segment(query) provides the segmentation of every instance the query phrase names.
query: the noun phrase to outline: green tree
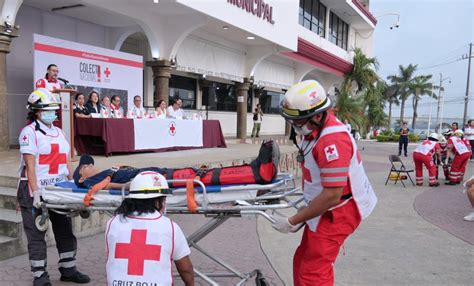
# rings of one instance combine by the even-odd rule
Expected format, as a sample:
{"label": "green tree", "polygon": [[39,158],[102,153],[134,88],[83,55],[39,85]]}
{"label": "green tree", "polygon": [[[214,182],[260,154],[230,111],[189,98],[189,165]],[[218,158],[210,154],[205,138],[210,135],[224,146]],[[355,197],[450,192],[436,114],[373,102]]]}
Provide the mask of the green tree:
{"label": "green tree", "polygon": [[[337,92],[336,113],[339,118],[343,120],[347,120],[352,124],[356,125],[359,129],[364,126],[366,121],[365,114],[365,110],[367,106],[365,100],[365,96],[359,96],[367,93],[367,90],[372,87],[374,83],[378,81],[378,77],[376,71],[378,67],[378,62],[375,57],[368,57],[363,53],[361,49],[357,48],[354,51],[353,66],[352,70],[345,75],[341,88],[342,89]],[[351,88],[356,85],[356,89]]]}
{"label": "green tree", "polygon": [[396,93],[398,96],[401,103],[400,117],[400,121],[403,122],[404,120],[404,115],[405,103],[408,98],[411,94],[411,86],[414,81],[414,74],[417,68],[417,65],[409,64],[407,67],[399,66],[399,70],[398,75],[392,75],[387,77],[396,88]]}
{"label": "green tree", "polygon": [[398,99],[396,86],[392,84],[392,85],[385,83],[386,86],[384,90],[382,95],[384,99],[385,102],[388,102],[389,111],[387,123],[387,127],[389,130],[391,126],[392,110],[392,106],[394,105],[398,106],[400,103]]}
{"label": "green tree", "polygon": [[413,112],[412,129],[415,129],[416,119],[418,115],[417,112],[418,103],[421,99],[422,96],[427,95],[432,97],[436,99],[438,97],[431,91],[435,88],[430,81],[433,75],[421,75],[415,77],[412,84],[410,86],[410,91],[413,96],[412,98],[413,108]]}
{"label": "green tree", "polygon": [[364,101],[366,106],[366,110],[365,114],[367,131],[371,126],[375,127],[379,127],[384,125],[387,116],[384,111],[384,100],[383,95],[387,87],[384,81],[378,81],[368,88],[367,89],[364,95]]}
{"label": "green tree", "polygon": [[357,89],[354,95],[355,95],[361,92],[365,89],[374,84],[378,79],[376,71],[378,67],[378,60],[374,57],[369,58],[365,55],[360,48],[354,49],[353,67],[351,71],[345,75],[342,87],[342,91],[347,91],[350,95],[352,87],[354,83],[357,85]]}

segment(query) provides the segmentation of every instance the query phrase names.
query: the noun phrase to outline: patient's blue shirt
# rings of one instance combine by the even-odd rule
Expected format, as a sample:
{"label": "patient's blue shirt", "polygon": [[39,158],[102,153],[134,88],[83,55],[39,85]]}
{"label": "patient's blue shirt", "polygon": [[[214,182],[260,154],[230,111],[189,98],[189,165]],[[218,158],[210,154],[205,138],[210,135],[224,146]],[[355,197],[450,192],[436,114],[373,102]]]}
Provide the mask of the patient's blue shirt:
{"label": "patient's blue shirt", "polygon": [[[114,173],[111,179],[111,183],[128,183],[138,174],[145,171],[153,171],[162,174],[166,173],[166,169],[162,168],[154,167],[139,168],[129,167],[122,167]],[[84,180],[82,187],[89,188],[100,182],[105,179],[111,170],[110,169],[101,172]]]}

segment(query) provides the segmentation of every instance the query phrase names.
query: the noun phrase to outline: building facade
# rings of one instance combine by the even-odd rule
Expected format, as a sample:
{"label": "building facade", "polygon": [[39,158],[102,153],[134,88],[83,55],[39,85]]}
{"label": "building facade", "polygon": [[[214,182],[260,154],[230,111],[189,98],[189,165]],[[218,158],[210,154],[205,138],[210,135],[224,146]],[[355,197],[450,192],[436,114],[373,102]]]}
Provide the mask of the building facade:
{"label": "building facade", "polygon": [[352,69],[352,50],[356,47],[361,48],[368,56],[372,56],[373,36],[376,20],[368,10],[369,1],[351,0],[302,0],[298,1],[262,0],[100,0],[0,0],[1,19],[0,30],[0,100],[9,104],[0,104],[0,137],[7,138],[0,142],[4,150],[10,144],[16,144],[19,132],[25,123],[26,113],[26,100],[33,87],[33,34],[39,34],[115,50],[141,55],[144,59],[144,104],[151,109],[159,99],[169,100],[178,97],[182,98],[185,109],[201,114],[203,118],[220,120],[225,136],[244,138],[250,134],[252,125],[252,110],[257,103],[261,104],[265,114],[261,134],[285,134],[285,122],[278,114],[279,104],[285,91],[293,84],[304,79],[316,79],[333,95],[344,74]]}

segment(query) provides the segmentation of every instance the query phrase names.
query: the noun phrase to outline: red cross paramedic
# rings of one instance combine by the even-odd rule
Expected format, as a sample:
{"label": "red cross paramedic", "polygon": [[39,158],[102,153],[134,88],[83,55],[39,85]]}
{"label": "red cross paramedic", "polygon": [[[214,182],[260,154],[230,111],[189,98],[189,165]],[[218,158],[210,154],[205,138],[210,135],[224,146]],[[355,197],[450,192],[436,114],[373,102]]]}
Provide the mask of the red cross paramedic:
{"label": "red cross paramedic", "polygon": [[167,182],[164,176],[154,171],[145,171],[138,174],[132,181],[129,188],[129,193],[115,213],[116,215],[108,222],[106,232],[107,261],[106,268],[108,285],[160,285],[167,286],[173,284],[173,275],[171,261],[174,261],[177,269],[186,286],[194,285],[193,267],[189,257],[190,251],[185,237],[179,226],[164,215],[166,211],[166,196],[171,193]]}
{"label": "red cross paramedic", "polygon": [[418,145],[413,153],[413,159],[415,164],[416,174],[416,186],[423,186],[423,165],[425,165],[428,170],[429,176],[429,187],[436,187],[440,185],[437,179],[437,166],[436,168],[433,158],[433,156],[435,153],[439,160],[437,161],[441,161],[441,148],[438,142],[438,133],[431,133],[429,137]]}
{"label": "red cross paramedic", "polygon": [[[24,228],[28,243],[28,249],[31,268],[34,277],[33,286],[46,286],[51,284],[47,270],[47,249],[45,239],[46,230],[38,230],[35,225],[35,220],[41,213],[41,194],[47,186],[72,178],[72,171],[69,160],[70,147],[62,130],[52,125],[60,105],[59,95],[52,93],[45,88],[40,88],[31,93],[28,99],[28,106],[30,110],[28,117],[31,123],[23,128],[19,136],[20,150],[22,157],[20,169],[20,181],[18,187],[18,202],[20,206]],[[81,283],[88,283],[91,279],[77,270],[75,256],[76,256],[77,242],[72,230],[71,218],[49,210],[49,215],[59,255],[59,270],[61,274],[60,280]]]}
{"label": "red cross paramedic", "polygon": [[460,184],[463,179],[467,163],[468,163],[471,153],[470,146],[466,145],[466,142],[462,139],[463,135],[463,130],[457,129],[454,133],[448,140],[447,149],[448,149],[447,154],[446,164],[447,164],[450,156],[454,153],[454,156],[448,176],[449,180],[445,184],[449,185],[453,185]]}
{"label": "red cross paramedic", "polygon": [[47,72],[44,78],[40,79],[36,81],[35,86],[37,89],[41,88],[45,88],[49,91],[53,91],[57,89],[62,89],[61,85],[58,81],[58,78],[59,70],[56,64],[49,64],[47,68]]}
{"label": "red cross paramedic", "polygon": [[375,194],[363,168],[356,144],[345,125],[338,120],[328,109],[332,107],[332,102],[321,85],[312,79],[298,83],[286,92],[282,105],[281,115],[292,125],[296,132],[302,136],[302,142],[297,146],[299,151],[298,160],[302,163],[303,175],[302,180],[304,197],[307,206],[291,217],[272,216],[274,220],[273,227],[279,231],[285,233],[297,231],[301,223],[306,223],[301,243],[295,253],[293,263],[293,271],[294,285],[334,285],[333,266],[341,246],[345,240],[373,210],[377,201]]}

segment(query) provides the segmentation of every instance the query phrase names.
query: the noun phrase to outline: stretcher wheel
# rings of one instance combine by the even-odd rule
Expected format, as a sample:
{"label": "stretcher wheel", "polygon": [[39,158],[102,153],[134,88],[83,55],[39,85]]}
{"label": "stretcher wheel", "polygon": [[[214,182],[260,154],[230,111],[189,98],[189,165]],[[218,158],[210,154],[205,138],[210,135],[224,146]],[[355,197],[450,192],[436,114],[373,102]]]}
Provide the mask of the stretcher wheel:
{"label": "stretcher wheel", "polygon": [[255,279],[256,285],[257,286],[265,286],[269,285],[265,278],[264,279],[263,275],[260,270],[257,270],[257,274]]}
{"label": "stretcher wheel", "polygon": [[86,219],[90,217],[91,213],[90,211],[86,210],[82,210],[81,212],[80,210],[79,216],[80,214],[81,218]]}
{"label": "stretcher wheel", "polygon": [[40,231],[46,231],[49,227],[49,220],[41,215],[35,218],[35,224],[36,228]]}

